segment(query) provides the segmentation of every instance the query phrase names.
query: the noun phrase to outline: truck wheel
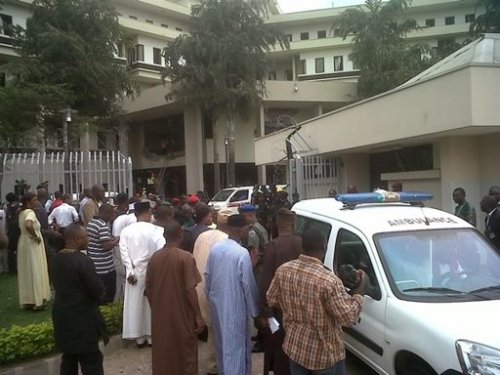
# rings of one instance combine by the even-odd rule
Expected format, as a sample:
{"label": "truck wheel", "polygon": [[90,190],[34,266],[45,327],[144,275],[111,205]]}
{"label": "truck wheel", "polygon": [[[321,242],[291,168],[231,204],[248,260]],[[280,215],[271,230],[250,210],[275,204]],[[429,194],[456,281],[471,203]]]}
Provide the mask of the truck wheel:
{"label": "truck wheel", "polygon": [[435,371],[426,363],[416,358],[409,358],[406,362],[403,370],[401,374],[402,375],[437,375]]}

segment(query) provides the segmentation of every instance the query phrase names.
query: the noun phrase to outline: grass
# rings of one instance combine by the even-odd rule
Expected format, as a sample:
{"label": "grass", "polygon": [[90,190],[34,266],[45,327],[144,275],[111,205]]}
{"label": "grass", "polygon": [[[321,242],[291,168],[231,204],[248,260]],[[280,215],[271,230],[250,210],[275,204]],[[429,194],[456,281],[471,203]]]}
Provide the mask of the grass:
{"label": "grass", "polygon": [[22,310],[19,305],[18,293],[17,276],[8,274],[0,274],[0,328],[9,328],[13,325],[17,325],[21,326],[50,320],[51,316],[52,300],[44,311],[40,311]]}

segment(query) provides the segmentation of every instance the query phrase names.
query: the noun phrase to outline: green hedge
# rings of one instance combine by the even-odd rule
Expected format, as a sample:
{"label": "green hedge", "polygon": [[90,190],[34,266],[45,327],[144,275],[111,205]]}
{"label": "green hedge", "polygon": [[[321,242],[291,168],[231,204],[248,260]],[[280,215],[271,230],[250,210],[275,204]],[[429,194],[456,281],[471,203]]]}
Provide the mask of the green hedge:
{"label": "green hedge", "polygon": [[[18,361],[25,359],[36,358],[50,354],[55,351],[54,334],[53,326],[51,321],[47,321],[41,323],[24,326],[13,326],[8,329],[0,329],[0,365]],[[121,332],[122,326],[122,316],[123,306],[119,304],[103,306],[100,308],[107,325],[109,334],[116,334]]]}

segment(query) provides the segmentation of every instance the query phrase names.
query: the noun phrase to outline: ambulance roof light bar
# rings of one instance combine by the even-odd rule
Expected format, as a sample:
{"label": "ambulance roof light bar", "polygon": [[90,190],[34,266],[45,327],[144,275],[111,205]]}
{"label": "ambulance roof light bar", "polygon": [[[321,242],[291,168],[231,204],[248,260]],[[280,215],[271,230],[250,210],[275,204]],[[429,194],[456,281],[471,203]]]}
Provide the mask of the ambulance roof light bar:
{"label": "ambulance roof light bar", "polygon": [[383,190],[376,190],[375,192],[369,193],[340,194],[336,196],[336,200],[341,202],[346,205],[353,205],[371,203],[385,203],[404,202],[408,203],[417,202],[421,202],[430,200],[434,197],[431,193],[415,192],[391,192]]}

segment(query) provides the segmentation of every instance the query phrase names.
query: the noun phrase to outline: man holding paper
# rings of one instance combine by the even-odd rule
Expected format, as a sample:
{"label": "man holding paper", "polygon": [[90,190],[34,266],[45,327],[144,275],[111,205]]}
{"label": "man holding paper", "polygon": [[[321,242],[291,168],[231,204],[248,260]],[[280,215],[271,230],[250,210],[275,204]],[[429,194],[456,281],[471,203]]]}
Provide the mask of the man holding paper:
{"label": "man holding paper", "polygon": [[311,374],[334,375],[345,375],[345,350],[342,338],[342,326],[349,326],[355,324],[360,314],[364,295],[369,284],[367,275],[362,270],[358,270],[359,278],[358,284],[353,290],[353,297],[347,293],[341,280],[331,271],[323,267],[323,262],[326,246],[326,240],[323,234],[315,229],[308,229],[303,236],[303,252],[297,260],[291,261],[283,265],[278,269],[267,293],[267,300],[270,306],[279,307],[283,313],[283,322],[285,330],[284,351],[290,359],[290,374],[295,375]]}
{"label": "man holding paper", "polygon": [[[295,228],[296,214],[292,211],[286,208],[280,208],[276,216],[276,225],[278,229],[278,237],[267,243],[264,250],[262,278],[262,282],[260,290],[260,307],[258,323],[263,330],[264,334],[264,375],[268,375],[271,370],[276,375],[290,375],[289,359],[282,348],[285,337],[285,332],[282,325],[282,315],[280,310],[271,308],[267,303],[266,294],[278,268],[285,263],[298,258],[302,250],[302,241],[301,237],[295,234]],[[269,326],[269,330],[264,328]]]}

